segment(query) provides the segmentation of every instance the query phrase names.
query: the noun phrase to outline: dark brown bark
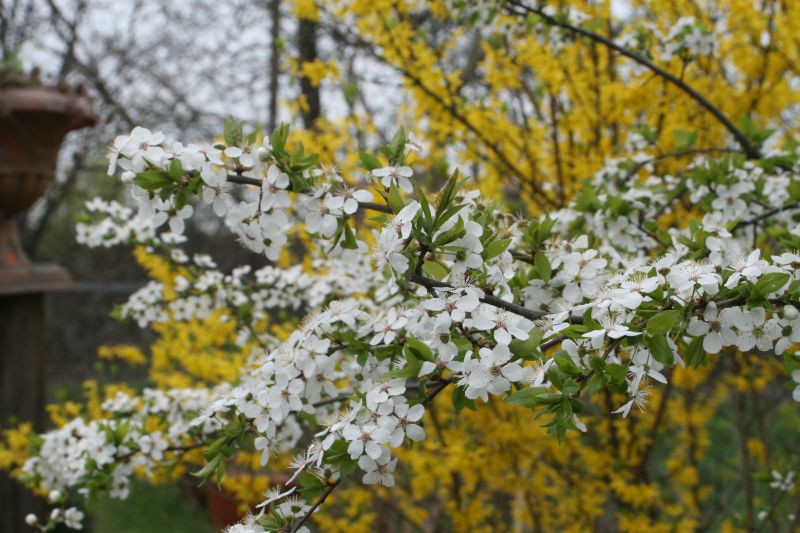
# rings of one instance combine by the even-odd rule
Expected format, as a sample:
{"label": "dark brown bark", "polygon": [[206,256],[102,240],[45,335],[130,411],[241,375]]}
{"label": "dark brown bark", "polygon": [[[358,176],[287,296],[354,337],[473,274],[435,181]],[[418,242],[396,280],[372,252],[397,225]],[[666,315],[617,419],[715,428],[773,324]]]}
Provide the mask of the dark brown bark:
{"label": "dark brown bark", "polygon": [[[298,43],[300,66],[306,63],[315,61],[318,57],[317,42],[317,23],[314,21],[300,20],[298,30]],[[321,115],[321,108],[319,88],[314,86],[308,78],[302,77],[300,78],[301,93],[305,100],[306,106],[302,112],[302,118],[304,126],[309,129],[314,127],[314,123]]]}
{"label": "dark brown bark", "polygon": [[270,60],[268,76],[269,82],[268,89],[269,93],[268,98],[268,131],[271,132],[277,127],[277,115],[281,50],[280,43],[280,14],[281,0],[269,0],[269,11],[271,19],[271,27]]}

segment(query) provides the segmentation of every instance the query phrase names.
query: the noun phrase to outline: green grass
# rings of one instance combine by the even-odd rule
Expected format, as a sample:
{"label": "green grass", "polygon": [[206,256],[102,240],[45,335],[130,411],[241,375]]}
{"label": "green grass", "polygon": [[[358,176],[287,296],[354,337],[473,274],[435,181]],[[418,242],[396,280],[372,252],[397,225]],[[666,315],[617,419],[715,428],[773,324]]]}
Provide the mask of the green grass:
{"label": "green grass", "polygon": [[184,495],[178,485],[151,486],[143,482],[133,482],[128,500],[117,500],[106,497],[98,501],[92,517],[87,522],[93,521],[91,530],[96,533],[214,533],[206,510]]}

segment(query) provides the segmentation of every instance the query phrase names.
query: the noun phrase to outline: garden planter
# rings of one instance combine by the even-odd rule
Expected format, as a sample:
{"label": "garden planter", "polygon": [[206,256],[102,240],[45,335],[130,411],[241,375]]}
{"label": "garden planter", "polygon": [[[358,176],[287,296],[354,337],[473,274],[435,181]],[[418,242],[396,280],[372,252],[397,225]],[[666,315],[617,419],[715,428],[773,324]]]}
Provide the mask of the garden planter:
{"label": "garden planter", "polygon": [[226,527],[236,524],[241,518],[238,508],[238,502],[234,496],[223,491],[218,488],[212,483],[207,483],[201,488],[204,498],[204,502],[208,512],[210,520],[215,530],[220,531]]}
{"label": "garden planter", "polygon": [[[241,510],[241,500],[232,494],[222,489],[211,480],[200,487],[195,486],[196,479],[192,478],[186,486],[198,503],[205,507],[208,513],[210,521],[216,531],[238,523],[244,516]],[[255,473],[235,465],[231,461],[231,466],[227,473],[228,476],[240,476],[246,484],[248,478],[251,482]],[[278,475],[271,478],[270,488],[285,487],[288,477],[284,475]],[[254,514],[258,510],[250,508]]]}
{"label": "garden planter", "polygon": [[64,137],[69,131],[93,125],[96,119],[92,112],[89,100],[85,97],[41,87],[14,87],[0,89],[0,294],[51,290],[68,287],[71,283],[65,270],[53,265],[32,265],[20,247],[14,217],[31,207],[44,192],[54,177],[59,149]]}

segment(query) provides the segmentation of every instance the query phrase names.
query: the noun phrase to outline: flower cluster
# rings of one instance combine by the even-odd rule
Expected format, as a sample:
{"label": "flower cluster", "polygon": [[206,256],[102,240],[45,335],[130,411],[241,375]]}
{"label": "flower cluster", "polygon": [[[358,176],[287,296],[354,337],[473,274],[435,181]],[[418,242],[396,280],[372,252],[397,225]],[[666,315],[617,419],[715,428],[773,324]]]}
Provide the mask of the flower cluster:
{"label": "flower cluster", "polygon": [[683,17],[674,24],[664,39],[662,54],[663,60],[668,60],[674,55],[687,58],[698,56],[706,56],[713,55],[717,50],[718,45],[714,34],[698,25],[693,17]]}
{"label": "flower cluster", "polygon": [[[126,499],[129,493],[130,480],[135,470],[140,469],[149,474],[152,469],[169,463],[179,453],[198,447],[219,431],[221,424],[218,420],[197,417],[202,410],[206,409],[215,391],[201,389],[174,389],[167,391],[146,388],[137,398],[121,392],[101,405],[103,418],[90,420],[76,418],[59,428],[41,435],[35,442],[36,453],[22,465],[23,479],[49,492],[51,503],[57,504],[50,516],[49,524],[63,522],[68,528],[81,529],[82,513],[74,508],[64,508],[67,495],[77,493],[89,498],[101,490],[113,498]],[[28,515],[27,522],[31,525],[43,525],[35,515]]]}
{"label": "flower cluster", "polygon": [[[800,256],[791,251],[749,247],[766,225],[773,240],[798,248],[800,233],[792,215],[798,204],[794,153],[777,154],[782,163],[697,158],[682,177],[654,176],[631,182],[631,161],[611,160],[596,176],[589,190],[567,208],[528,222],[510,216],[463,185],[455,174],[432,200],[415,184],[406,158],[411,154],[402,130],[382,151],[388,162],[362,153],[362,186],[345,185],[338,173],[314,168],[314,156],[284,150],[287,131],[280,127],[267,142],[243,136],[239,125],[227,124],[225,141],[208,147],[165,145],[163,136],[138,129],[114,143],[110,157],[132,189],[136,210],[94,201],[87,207],[104,217],[80,226],[87,243],[106,244],[124,240],[148,245],[182,267],[173,298],[165,299],[161,285],[152,283],[133,295],[122,311],[143,326],[155,321],[204,317],[219,309],[236,309],[243,339],[252,334],[252,325],[277,308],[310,312],[303,324],[284,341],[264,338],[234,385],[195,393],[146,391],[142,399],[121,396],[105,406],[112,417],[99,421],[77,420],[44,437],[40,452],[26,467],[49,490],[72,490],[86,483],[87,465],[110,478],[108,490],[121,497],[134,467],[152,467],[191,437],[212,440],[200,477],[223,475],[226,456],[219,450],[251,444],[265,465],[279,448],[296,446],[305,435],[313,441],[292,463],[306,500],[325,495],[358,466],[364,483],[393,486],[396,461],[391,449],[426,438],[422,420],[427,403],[450,386],[455,410],[495,397],[549,415],[549,429],[560,438],[569,430],[586,430],[579,418],[585,396],[604,388],[629,397],[613,411],[626,417],[632,406],[645,407],[653,383],[666,383],[672,365],[701,365],[707,357],[733,350],[784,354],[790,371],[800,366],[795,350],[800,337]],[[238,268],[224,275],[207,255],[190,259],[178,249],[191,200],[210,205],[245,247],[276,260],[288,241],[290,228],[302,228],[313,247],[313,273],[294,267]],[[237,528],[301,528],[310,506],[289,491],[266,497],[257,516]],[[704,210],[686,227],[662,228],[653,221],[680,208],[681,193]],[[370,235],[353,227],[365,208],[383,213],[385,224]],[[156,414],[169,420],[169,432],[144,432],[144,415]],[[236,203],[228,190],[233,183],[246,189]],[[637,153],[634,160],[647,162],[647,153]],[[199,412],[188,421],[177,414]]]}

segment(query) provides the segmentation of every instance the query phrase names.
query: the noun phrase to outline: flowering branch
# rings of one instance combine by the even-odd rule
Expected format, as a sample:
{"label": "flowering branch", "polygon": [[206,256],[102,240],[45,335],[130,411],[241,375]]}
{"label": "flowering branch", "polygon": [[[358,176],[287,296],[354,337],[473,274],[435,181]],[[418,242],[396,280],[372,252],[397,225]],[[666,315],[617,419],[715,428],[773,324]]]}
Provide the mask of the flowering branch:
{"label": "flowering branch", "polygon": [[[426,438],[423,417],[433,398],[453,384],[453,412],[496,398],[546,417],[548,430],[561,439],[567,431],[588,429],[579,418],[586,400],[603,390],[611,412],[627,416],[632,406],[645,407],[651,382],[668,383],[669,369],[677,365],[697,366],[725,349],[785,352],[800,340],[798,254],[778,249],[750,249],[750,235],[733,236],[734,221],[759,219],[774,238],[792,243],[797,230],[786,209],[763,211],[761,204],[793,205],[794,175],[768,173],[770,163],[697,161],[677,192],[664,188],[665,177],[652,177],[619,191],[616,178],[628,171],[624,165],[608,165],[569,207],[535,220],[519,220],[467,190],[456,172],[433,198],[419,187],[406,160],[409,149],[403,129],[376,155],[360,153],[360,165],[383,200],[383,226],[368,236],[356,227],[358,209],[373,207],[371,190],[349,186],[338,174],[316,167],[316,156],[284,149],[289,130],[279,128],[260,147],[235,124],[227,123],[225,141],[209,147],[165,146],[163,136],[139,128],[114,142],[111,171],[119,165],[136,201],[136,210],[95,200],[79,229],[82,240],[98,246],[131,241],[147,243],[181,269],[168,298],[164,286],[153,282],[133,295],[120,313],[144,325],[171,320],[191,320],[222,312],[236,319],[238,344],[250,343],[251,357],[234,382],[192,397],[191,405],[175,400],[183,423],[171,425],[169,439],[144,432],[144,424],[122,425],[116,419],[145,420],[149,407],[137,410],[138,400],[123,398],[109,406],[108,434],[93,426],[83,434],[89,448],[112,449],[103,465],[127,481],[135,457],[149,468],[158,465],[166,448],[189,445],[186,436],[209,442],[199,478],[224,477],[227,459],[236,449],[252,446],[265,465],[281,445],[296,446],[309,427],[315,431],[313,442],[292,464],[309,505],[288,492],[265,498],[271,511],[257,520],[259,529],[300,528],[341,481],[359,467],[363,484],[395,485],[396,447]],[[222,274],[207,256],[188,257],[180,248],[185,219],[193,216],[192,202],[208,204],[247,248],[274,261],[284,254],[289,228],[304,230],[313,268],[241,267]],[[53,433],[25,469],[49,489],[71,489],[106,470],[97,469],[96,455],[71,457],[68,466],[46,455],[85,424],[82,420],[63,432]],[[277,340],[255,327],[276,309],[312,311],[287,339]],[[677,205],[676,194],[707,210],[684,228],[661,229],[654,220]],[[225,187],[231,181],[255,187],[235,201]],[[144,451],[115,466],[119,445]],[[649,250],[660,241],[668,253],[653,260]],[[625,395],[629,401],[614,409],[612,393]]]}

